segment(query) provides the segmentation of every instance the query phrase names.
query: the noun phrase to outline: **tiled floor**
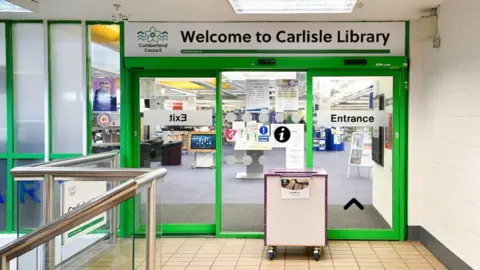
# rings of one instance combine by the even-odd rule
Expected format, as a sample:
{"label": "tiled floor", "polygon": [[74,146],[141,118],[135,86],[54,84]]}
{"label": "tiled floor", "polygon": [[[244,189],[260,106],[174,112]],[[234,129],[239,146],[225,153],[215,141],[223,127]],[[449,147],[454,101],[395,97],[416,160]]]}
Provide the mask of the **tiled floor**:
{"label": "tiled floor", "polygon": [[[278,247],[274,261],[269,260],[262,240],[252,239],[185,238],[184,238],[163,238],[157,242],[157,269],[170,270],[281,270],[333,269],[337,270],[370,269],[446,269],[423,245],[417,242],[330,241],[329,246],[324,248],[320,261],[315,261],[312,257],[312,250],[303,247],[291,248]],[[135,261],[131,261],[132,247],[131,240],[117,243],[113,249],[98,251],[94,257],[81,260],[81,264],[73,265],[74,262],[61,269],[132,269],[132,264],[137,269],[145,269],[145,244],[144,240],[135,239]],[[164,265],[160,269],[160,264]]]}

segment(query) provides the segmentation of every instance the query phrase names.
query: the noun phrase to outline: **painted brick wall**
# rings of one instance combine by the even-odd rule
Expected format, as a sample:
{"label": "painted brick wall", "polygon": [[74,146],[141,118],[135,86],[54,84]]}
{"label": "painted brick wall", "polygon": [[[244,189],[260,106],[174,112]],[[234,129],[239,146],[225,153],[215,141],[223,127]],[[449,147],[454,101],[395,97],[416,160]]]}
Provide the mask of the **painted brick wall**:
{"label": "painted brick wall", "polygon": [[[431,43],[423,43],[413,40],[410,99],[410,136],[409,168],[410,219],[410,225],[421,225],[458,256],[474,269],[480,269],[480,100],[480,0],[447,0],[440,8],[440,30],[442,45],[440,49],[434,49]],[[412,40],[415,34],[413,30]]]}

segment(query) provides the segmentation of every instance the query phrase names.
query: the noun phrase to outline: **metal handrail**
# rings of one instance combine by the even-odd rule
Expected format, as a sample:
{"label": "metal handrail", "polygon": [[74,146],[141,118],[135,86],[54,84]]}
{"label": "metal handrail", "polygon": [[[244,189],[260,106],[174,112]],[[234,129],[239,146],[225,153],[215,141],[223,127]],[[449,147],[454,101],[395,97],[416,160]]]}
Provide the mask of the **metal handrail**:
{"label": "metal handrail", "polygon": [[72,166],[81,165],[85,163],[97,162],[112,159],[119,155],[121,153],[117,150],[106,152],[91,155],[72,158],[59,160],[51,161],[40,163],[33,164],[28,166],[22,166],[23,168],[28,167],[51,167]]}
{"label": "metal handrail", "polygon": [[49,175],[53,177],[63,177],[62,180],[75,178],[75,180],[80,181],[87,179],[91,179],[103,181],[108,177],[108,181],[120,181],[130,179],[153,171],[152,169],[144,168],[135,169],[129,168],[100,168],[78,167],[15,167],[10,172],[16,181],[23,180],[38,180],[43,181],[45,175]]}
{"label": "metal handrail", "polygon": [[124,183],[92,201],[64,215],[55,221],[50,222],[31,233],[20,238],[1,248],[0,249],[0,267],[4,265],[8,270],[8,261],[20,256],[37,247],[50,241],[65,232],[116,206],[122,202],[132,197],[136,194],[144,187],[148,186],[147,205],[148,216],[147,217],[147,251],[146,253],[147,269],[155,269],[155,244],[156,230],[155,207],[155,180],[165,177],[167,173],[167,169],[161,168],[147,173],[137,177]]}
{"label": "metal handrail", "polygon": [[139,185],[133,180],[124,183],[116,188],[109,191],[100,197],[90,202],[85,204],[74,210],[62,216],[57,220],[47,224],[27,235],[21,237],[0,249],[0,256],[5,257],[8,261],[20,256],[77,226],[95,217],[125,200],[130,198],[135,195]]}

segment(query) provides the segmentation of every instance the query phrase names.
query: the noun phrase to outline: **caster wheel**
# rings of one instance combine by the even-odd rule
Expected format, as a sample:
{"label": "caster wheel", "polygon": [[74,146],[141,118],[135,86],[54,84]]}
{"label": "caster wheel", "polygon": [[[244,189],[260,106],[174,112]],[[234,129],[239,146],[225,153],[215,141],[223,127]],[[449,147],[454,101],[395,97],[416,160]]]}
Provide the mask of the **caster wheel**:
{"label": "caster wheel", "polygon": [[275,256],[275,250],[274,248],[270,248],[268,252],[269,260],[273,260]]}
{"label": "caster wheel", "polygon": [[273,260],[275,256],[275,253],[273,252],[269,252],[269,260]]}
{"label": "caster wheel", "polygon": [[320,257],[320,251],[319,249],[315,249],[313,254],[315,261],[319,261]]}

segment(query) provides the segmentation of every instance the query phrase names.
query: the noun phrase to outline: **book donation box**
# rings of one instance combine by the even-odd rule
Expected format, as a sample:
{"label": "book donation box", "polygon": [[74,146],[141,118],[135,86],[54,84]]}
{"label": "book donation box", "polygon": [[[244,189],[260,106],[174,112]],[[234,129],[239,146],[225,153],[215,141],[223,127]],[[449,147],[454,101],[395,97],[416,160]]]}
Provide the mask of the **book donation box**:
{"label": "book donation box", "polygon": [[293,247],[298,246],[312,247],[314,259],[319,260],[321,253],[321,247],[327,246],[327,218],[328,214],[327,183],[328,176],[326,172],[322,170],[314,170],[310,169],[293,171],[291,170],[279,169],[281,170],[271,170],[264,176],[265,186],[265,245],[269,247],[268,252],[269,259],[273,260],[275,256],[276,247],[281,246],[289,246]]}

